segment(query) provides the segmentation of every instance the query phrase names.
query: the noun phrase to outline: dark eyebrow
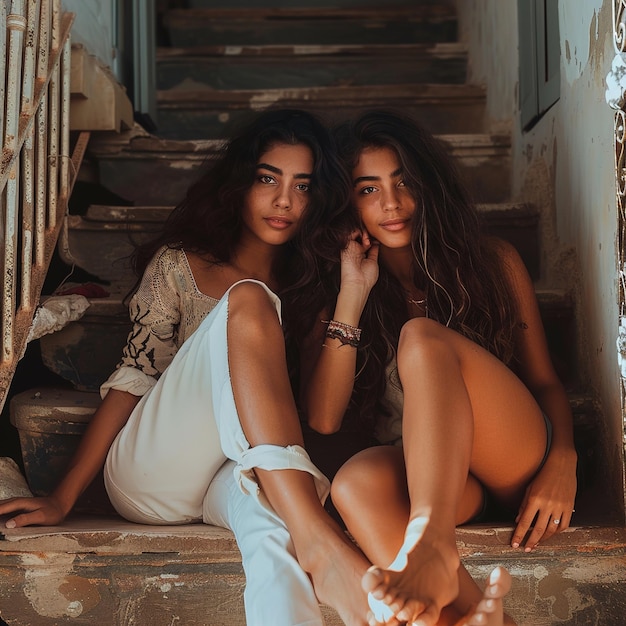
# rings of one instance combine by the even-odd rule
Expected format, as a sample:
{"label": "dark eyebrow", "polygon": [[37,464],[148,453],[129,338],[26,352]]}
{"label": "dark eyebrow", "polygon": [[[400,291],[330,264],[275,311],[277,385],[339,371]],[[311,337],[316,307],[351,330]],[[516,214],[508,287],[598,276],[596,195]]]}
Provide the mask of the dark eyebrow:
{"label": "dark eyebrow", "polygon": [[[382,178],[378,176],[362,176],[357,178],[352,182],[355,187],[358,183],[370,181],[377,181]],[[398,168],[389,175],[393,178],[402,175],[402,168]]]}
{"label": "dark eyebrow", "polygon": [[[265,169],[269,171],[282,176],[284,171],[274,166],[270,165],[266,163],[257,163],[257,169]],[[312,174],[303,173],[299,173],[294,175],[294,179],[311,179]]]}
{"label": "dark eyebrow", "polygon": [[353,185],[355,186],[360,183],[362,182],[371,181],[376,181],[380,180],[380,177],[376,176],[360,176],[362,177],[358,177],[353,181]]}

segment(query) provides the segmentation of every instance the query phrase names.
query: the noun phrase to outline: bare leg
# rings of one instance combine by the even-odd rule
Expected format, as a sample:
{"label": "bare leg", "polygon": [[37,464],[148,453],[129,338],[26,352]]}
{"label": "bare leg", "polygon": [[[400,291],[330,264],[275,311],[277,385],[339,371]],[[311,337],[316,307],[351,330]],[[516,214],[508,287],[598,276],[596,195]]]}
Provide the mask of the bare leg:
{"label": "bare leg", "polygon": [[[332,485],[332,497],[348,528],[370,561],[377,563],[391,563],[400,549],[408,520],[410,509],[406,484],[406,472],[402,451],[399,447],[382,446],[365,450],[351,458],[338,472]],[[459,594],[452,603],[443,609],[437,626],[456,626],[461,617],[469,615],[483,599],[483,593],[464,567],[459,568]],[[457,513],[457,523],[462,523],[482,508],[482,489],[471,476],[464,493],[463,500]],[[512,620],[505,616],[504,624],[513,624]],[[489,624],[500,623],[492,620]]]}
{"label": "bare leg", "polygon": [[[500,361],[468,340],[431,320],[422,318],[412,320],[403,327],[398,350],[398,368],[404,391],[403,437],[409,503],[409,532],[416,524],[421,531],[408,533],[394,562],[387,570],[375,569],[364,577],[364,589],[386,603],[399,622],[406,620],[427,626],[435,624],[442,608],[457,597],[459,559],[455,544],[454,527],[470,471],[505,502],[518,502],[525,486],[538,467],[544,452],[546,436],[543,419],[536,403],[526,388]],[[520,442],[519,432],[523,423],[524,437]]]}
{"label": "bare leg", "polygon": [[[400,553],[403,567],[399,571],[395,564],[386,569],[370,570],[363,580],[364,589],[386,604],[399,621],[411,621],[424,626],[436,624],[442,609],[456,598],[459,590],[458,573],[460,561],[455,542],[455,524],[458,505],[461,499],[469,468],[473,435],[470,400],[464,388],[455,393],[436,393],[450,370],[458,369],[456,354],[437,346],[430,350],[413,349],[417,338],[408,337],[407,324],[401,334],[398,352],[398,369],[404,392],[403,440],[410,443],[410,452],[405,448],[406,472],[410,506],[408,528],[415,524],[421,529],[411,539],[406,534]],[[407,409],[420,405],[419,415],[414,418]],[[449,428],[449,416],[455,416],[455,428]],[[437,362],[431,362],[431,352],[437,352]]]}
{"label": "bare leg", "polygon": [[[228,328],[229,364],[235,400],[242,427],[250,445],[272,444],[280,446],[303,445],[301,429],[289,381],[286,363],[283,334],[274,308],[265,292],[259,287],[252,284],[244,284],[234,288],[230,295]],[[361,589],[361,578],[369,563],[322,507],[311,475],[303,471],[291,470],[264,471],[257,469],[256,474],[265,495],[290,532],[299,563],[311,577],[318,599],[336,609],[346,624],[350,626],[366,625],[367,598]]]}

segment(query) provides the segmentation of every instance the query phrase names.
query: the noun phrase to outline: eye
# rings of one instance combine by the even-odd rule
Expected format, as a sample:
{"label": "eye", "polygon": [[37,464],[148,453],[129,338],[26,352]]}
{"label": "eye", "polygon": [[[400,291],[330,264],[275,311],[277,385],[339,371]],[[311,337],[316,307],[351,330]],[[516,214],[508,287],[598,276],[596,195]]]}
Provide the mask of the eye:
{"label": "eye", "polygon": [[376,188],[372,186],[368,186],[361,188],[358,192],[363,195],[368,195],[376,191]]}
{"label": "eye", "polygon": [[406,187],[405,181],[404,180],[400,180],[397,184],[398,187]]}
{"label": "eye", "polygon": [[257,180],[263,184],[273,184],[276,182],[274,178],[274,177],[271,176],[266,174],[260,174]]}
{"label": "eye", "polygon": [[304,192],[308,192],[310,189],[310,185],[307,183],[299,183],[296,185],[296,189],[299,191]]}

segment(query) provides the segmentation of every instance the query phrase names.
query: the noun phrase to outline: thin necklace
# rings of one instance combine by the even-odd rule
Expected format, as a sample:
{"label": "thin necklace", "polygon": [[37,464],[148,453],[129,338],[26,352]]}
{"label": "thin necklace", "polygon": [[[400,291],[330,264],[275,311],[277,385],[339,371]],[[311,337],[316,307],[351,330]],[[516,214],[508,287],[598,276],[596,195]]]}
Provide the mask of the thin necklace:
{"label": "thin necklace", "polygon": [[407,291],[407,299],[408,303],[413,305],[423,310],[426,317],[428,317],[428,299],[429,298],[425,297],[421,299],[417,299],[411,298]]}
{"label": "thin necklace", "polygon": [[420,299],[418,300],[408,297],[407,299],[409,303],[410,303],[416,306],[422,307],[427,304],[427,298]]}

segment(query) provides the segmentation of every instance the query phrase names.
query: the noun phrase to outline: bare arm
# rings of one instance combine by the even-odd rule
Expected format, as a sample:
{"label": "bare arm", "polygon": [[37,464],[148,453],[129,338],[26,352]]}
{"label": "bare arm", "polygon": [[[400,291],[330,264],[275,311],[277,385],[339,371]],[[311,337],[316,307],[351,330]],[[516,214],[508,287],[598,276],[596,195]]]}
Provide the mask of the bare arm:
{"label": "bare arm", "polygon": [[[576,491],[576,469],[577,457],[574,445],[571,408],[565,391],[554,369],[550,356],[532,282],[517,252],[511,246],[503,246],[503,258],[515,297],[520,321],[516,334],[516,350],[520,366],[520,377],[534,396],[542,410],[552,424],[552,443],[545,463],[529,486],[521,506],[513,542],[519,543],[538,513],[544,512],[545,516],[550,515],[545,533],[537,525],[526,543],[527,548],[532,548],[540,538],[544,541],[557,531],[568,527],[573,510]],[[559,524],[554,524],[553,519],[561,520]]]}
{"label": "bare arm", "polygon": [[[325,337],[326,324],[320,322],[316,327],[304,346],[302,362],[302,374],[304,402],[309,425],[316,431],[326,434],[338,431],[340,427],[352,393],[356,366],[356,349],[348,345],[342,345],[339,339]],[[367,234],[358,232],[352,235],[341,257],[341,284],[332,319],[357,327],[371,289],[378,277],[378,245],[371,243]],[[330,319],[322,315],[320,319]]]}
{"label": "bare arm", "polygon": [[62,522],[73,507],[78,498],[92,481],[104,464],[109,449],[113,441],[126,422],[140,398],[124,391],[111,389],[94,415],[68,468],[64,477],[51,495],[47,497],[27,498],[13,498],[0,503],[0,515],[24,511],[6,522],[6,527],[11,528],[32,525],[54,525]]}

